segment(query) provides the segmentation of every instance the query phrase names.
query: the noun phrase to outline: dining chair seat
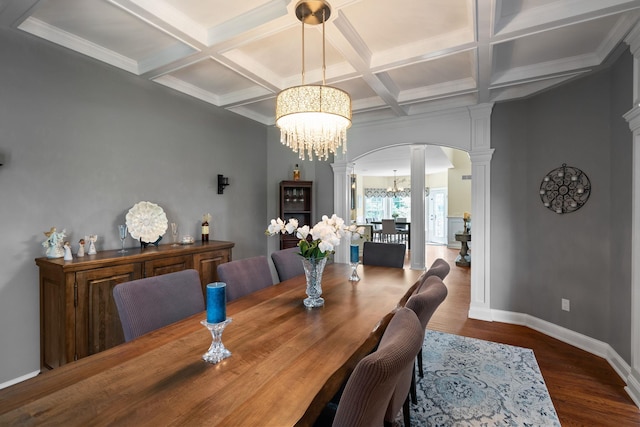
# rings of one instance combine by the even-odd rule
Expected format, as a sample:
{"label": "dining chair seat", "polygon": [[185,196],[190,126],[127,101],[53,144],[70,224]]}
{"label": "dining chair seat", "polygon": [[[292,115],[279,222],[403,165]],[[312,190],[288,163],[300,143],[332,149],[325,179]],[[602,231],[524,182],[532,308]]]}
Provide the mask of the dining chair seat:
{"label": "dining chair seat", "polygon": [[205,310],[205,305],[201,282],[198,271],[191,269],[181,271],[158,276],[154,276],[118,284],[113,289],[113,295],[116,306],[123,330],[125,341],[130,341],[142,335]]}
{"label": "dining chair seat", "polygon": [[226,291],[227,301],[231,301],[256,291],[273,285],[273,281],[267,257],[265,256],[258,256],[239,260],[236,260],[218,265],[217,271],[220,281],[226,283]]}

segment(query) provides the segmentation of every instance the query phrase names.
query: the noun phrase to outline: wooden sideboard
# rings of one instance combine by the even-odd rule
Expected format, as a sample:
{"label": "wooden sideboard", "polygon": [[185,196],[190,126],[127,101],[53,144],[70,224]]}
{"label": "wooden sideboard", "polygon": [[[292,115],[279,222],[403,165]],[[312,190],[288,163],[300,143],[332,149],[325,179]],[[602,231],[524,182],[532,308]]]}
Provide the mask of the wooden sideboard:
{"label": "wooden sideboard", "polygon": [[211,241],[177,246],[169,244],[144,248],[130,248],[123,254],[115,250],[104,251],[68,261],[62,259],[37,258],[35,262],[39,268],[40,310],[41,369],[53,369],[67,363],[110,348],[125,342],[119,318],[112,294],[113,287],[119,283],[193,268],[199,272],[204,294],[207,284],[218,280],[217,265],[231,261],[233,242]]}

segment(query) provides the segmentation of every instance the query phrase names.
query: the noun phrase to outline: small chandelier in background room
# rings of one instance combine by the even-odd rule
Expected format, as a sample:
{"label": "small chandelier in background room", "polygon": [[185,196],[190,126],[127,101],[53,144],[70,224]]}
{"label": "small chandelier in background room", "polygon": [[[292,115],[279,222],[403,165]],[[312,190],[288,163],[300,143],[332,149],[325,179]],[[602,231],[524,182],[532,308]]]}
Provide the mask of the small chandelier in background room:
{"label": "small chandelier in background room", "polygon": [[[342,144],[343,153],[346,153],[346,131],[351,125],[352,110],[351,105],[351,99],[348,93],[340,89],[325,85],[326,66],[325,61],[325,21],[330,17],[331,9],[328,3],[324,1],[307,0],[298,2],[295,8],[297,18],[302,22],[302,85],[283,89],[276,97],[276,125],[281,131],[281,142],[291,148],[304,160],[306,152],[309,159],[313,160],[313,153],[320,160],[327,160],[330,153],[334,155]],[[322,85],[305,85],[304,48],[304,23],[312,25],[322,24]]]}
{"label": "small chandelier in background room", "polygon": [[399,192],[401,192],[405,190],[401,187],[398,187],[397,184],[396,174],[397,170],[394,170],[394,174],[393,187],[389,187],[387,190],[388,193],[392,193],[394,196]]}

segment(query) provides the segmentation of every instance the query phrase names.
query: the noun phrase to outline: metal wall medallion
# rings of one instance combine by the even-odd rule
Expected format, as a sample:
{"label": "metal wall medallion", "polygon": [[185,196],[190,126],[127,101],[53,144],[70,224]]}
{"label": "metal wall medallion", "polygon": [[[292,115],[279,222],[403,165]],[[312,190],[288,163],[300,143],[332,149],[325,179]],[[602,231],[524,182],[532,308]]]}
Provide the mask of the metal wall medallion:
{"label": "metal wall medallion", "polygon": [[559,214],[574,212],[583,206],[589,198],[591,188],[590,181],[586,174],[580,169],[563,164],[562,166],[551,171],[543,178],[540,187],[540,196],[544,206]]}

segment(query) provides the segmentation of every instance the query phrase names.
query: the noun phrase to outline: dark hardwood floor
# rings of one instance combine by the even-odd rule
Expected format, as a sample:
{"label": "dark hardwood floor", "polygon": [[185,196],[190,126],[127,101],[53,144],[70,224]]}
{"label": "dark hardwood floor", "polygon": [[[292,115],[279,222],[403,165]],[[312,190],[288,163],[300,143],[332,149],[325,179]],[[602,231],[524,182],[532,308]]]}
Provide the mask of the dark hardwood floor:
{"label": "dark hardwood floor", "polygon": [[458,251],[446,247],[428,245],[427,250],[427,263],[430,264],[435,258],[440,257],[448,261],[451,266],[451,271],[444,281],[448,289],[448,297],[437,310],[428,325],[429,329],[533,349],[562,426],[640,426],[640,411],[624,390],[625,384],[605,359],[596,356],[526,327],[496,322],[486,322],[467,318],[470,300],[470,269],[456,266],[454,261]]}

